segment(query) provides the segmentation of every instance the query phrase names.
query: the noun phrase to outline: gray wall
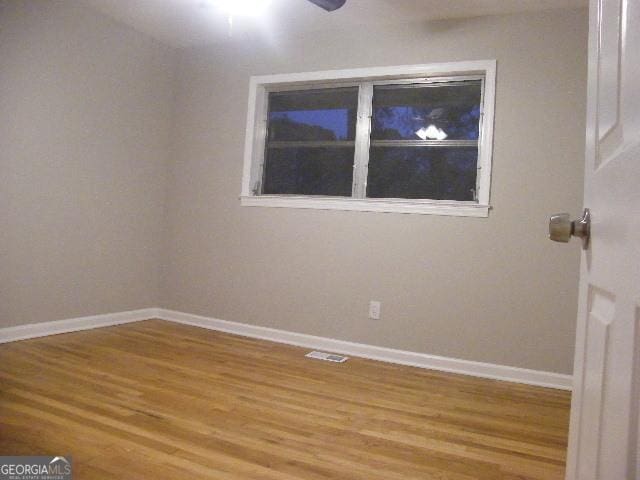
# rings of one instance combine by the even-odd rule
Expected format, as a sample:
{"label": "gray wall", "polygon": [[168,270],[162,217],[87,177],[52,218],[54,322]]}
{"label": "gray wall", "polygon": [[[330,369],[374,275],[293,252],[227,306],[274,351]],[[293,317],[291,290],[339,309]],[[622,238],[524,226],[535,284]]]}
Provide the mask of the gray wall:
{"label": "gray wall", "polygon": [[[238,39],[234,45],[189,49],[180,54],[174,138],[175,157],[170,174],[167,257],[163,277],[162,307],[229,320],[388,347],[562,373],[571,373],[577,298],[578,247],[553,244],[546,239],[547,215],[558,210],[576,213],[581,209],[585,104],[587,18],[584,9],[529,15],[490,17],[346,32],[311,33],[300,38]],[[249,75],[492,58],[498,59],[497,102],[491,203],[494,207],[488,219],[392,214],[239,207]],[[383,301],[381,321],[366,318],[369,299]]]}
{"label": "gray wall", "polygon": [[[25,0],[0,2],[0,262],[0,327],[156,306],[246,323],[414,351],[565,373],[571,372],[579,248],[552,244],[545,237],[547,214],[557,211],[579,212],[581,205],[586,69],[587,12],[581,10],[382,27],[354,32],[313,32],[304,37],[239,38],[227,45],[175,51],[72,2]],[[488,219],[392,214],[239,207],[249,75],[490,58],[499,60],[491,215]],[[381,321],[366,318],[370,299],[383,301]]]}
{"label": "gray wall", "polygon": [[0,227],[0,327],[156,306],[159,302],[159,281],[171,120],[174,52],[149,38],[72,2],[20,0],[0,2]]}

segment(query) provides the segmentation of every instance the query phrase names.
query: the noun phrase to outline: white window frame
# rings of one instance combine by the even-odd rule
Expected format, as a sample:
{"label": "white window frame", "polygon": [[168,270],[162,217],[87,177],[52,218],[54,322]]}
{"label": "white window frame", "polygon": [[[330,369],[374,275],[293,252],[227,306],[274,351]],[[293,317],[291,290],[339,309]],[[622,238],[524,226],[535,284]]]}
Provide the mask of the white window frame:
{"label": "white window frame", "polygon": [[[251,77],[250,82],[241,197],[241,206],[278,207],[428,214],[458,216],[487,217],[489,212],[495,100],[496,60],[484,60],[433,64],[367,68],[258,76]],[[483,97],[481,107],[478,162],[477,201],[461,201],[418,199],[389,199],[296,195],[264,195],[255,191],[261,180],[264,162],[267,125],[268,94],[272,91],[294,90],[308,88],[334,87],[359,84],[366,81],[368,84],[426,80],[436,77],[464,77],[481,76],[483,80]],[[355,190],[361,195],[366,181],[366,169],[356,167],[354,175]],[[359,131],[366,122],[358,122],[356,129],[356,165],[363,160],[359,157],[359,142],[368,137],[369,131]],[[359,102],[358,117],[370,115],[367,108],[362,108],[363,102]],[[360,88],[360,97],[372,94],[365,88]]]}

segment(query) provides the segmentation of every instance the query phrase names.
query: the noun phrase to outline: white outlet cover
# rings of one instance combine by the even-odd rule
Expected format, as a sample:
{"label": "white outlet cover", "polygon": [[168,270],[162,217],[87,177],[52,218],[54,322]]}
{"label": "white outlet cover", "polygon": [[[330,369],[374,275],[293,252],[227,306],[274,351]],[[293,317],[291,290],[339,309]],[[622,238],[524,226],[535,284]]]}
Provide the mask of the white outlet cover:
{"label": "white outlet cover", "polygon": [[371,319],[378,320],[380,319],[381,311],[381,302],[377,301],[371,301],[369,305],[369,318]]}

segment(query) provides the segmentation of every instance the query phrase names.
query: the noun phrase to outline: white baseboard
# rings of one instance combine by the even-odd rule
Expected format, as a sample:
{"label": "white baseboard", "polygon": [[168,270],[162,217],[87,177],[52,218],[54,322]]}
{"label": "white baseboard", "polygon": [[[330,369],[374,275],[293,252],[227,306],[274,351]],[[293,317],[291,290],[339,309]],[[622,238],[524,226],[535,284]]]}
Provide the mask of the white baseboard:
{"label": "white baseboard", "polygon": [[169,321],[238,335],[319,350],[386,362],[466,375],[565,390],[572,390],[572,376],[563,374],[458,359],[356,343],[222,320],[158,308],[148,308],[139,310],[84,317],[4,328],[0,328],[0,344],[15,341],[83,330],[118,325],[156,318]]}
{"label": "white baseboard", "polygon": [[564,390],[572,390],[572,376],[570,375],[492,364],[405,351],[338,340],[227,321],[163,309],[157,309],[156,318],[193,326],[254,338],[336,353],[386,362],[478,377],[526,384]]}
{"label": "white baseboard", "polygon": [[17,326],[4,328],[0,328],[0,344],[15,341],[77,331],[124,324],[159,317],[159,309],[155,308],[148,308],[139,310],[98,315],[62,320]]}

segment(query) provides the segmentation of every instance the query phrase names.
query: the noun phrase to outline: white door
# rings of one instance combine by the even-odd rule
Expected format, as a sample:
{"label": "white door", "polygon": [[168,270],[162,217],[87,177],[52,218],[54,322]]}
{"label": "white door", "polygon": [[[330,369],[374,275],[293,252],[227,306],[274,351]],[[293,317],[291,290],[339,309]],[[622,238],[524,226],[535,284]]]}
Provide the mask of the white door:
{"label": "white door", "polygon": [[590,243],[582,258],[570,436],[567,469],[567,480],[640,480],[639,427],[638,417],[640,385],[640,0],[590,0],[588,115],[586,141],[585,206],[590,209],[592,218]]}

